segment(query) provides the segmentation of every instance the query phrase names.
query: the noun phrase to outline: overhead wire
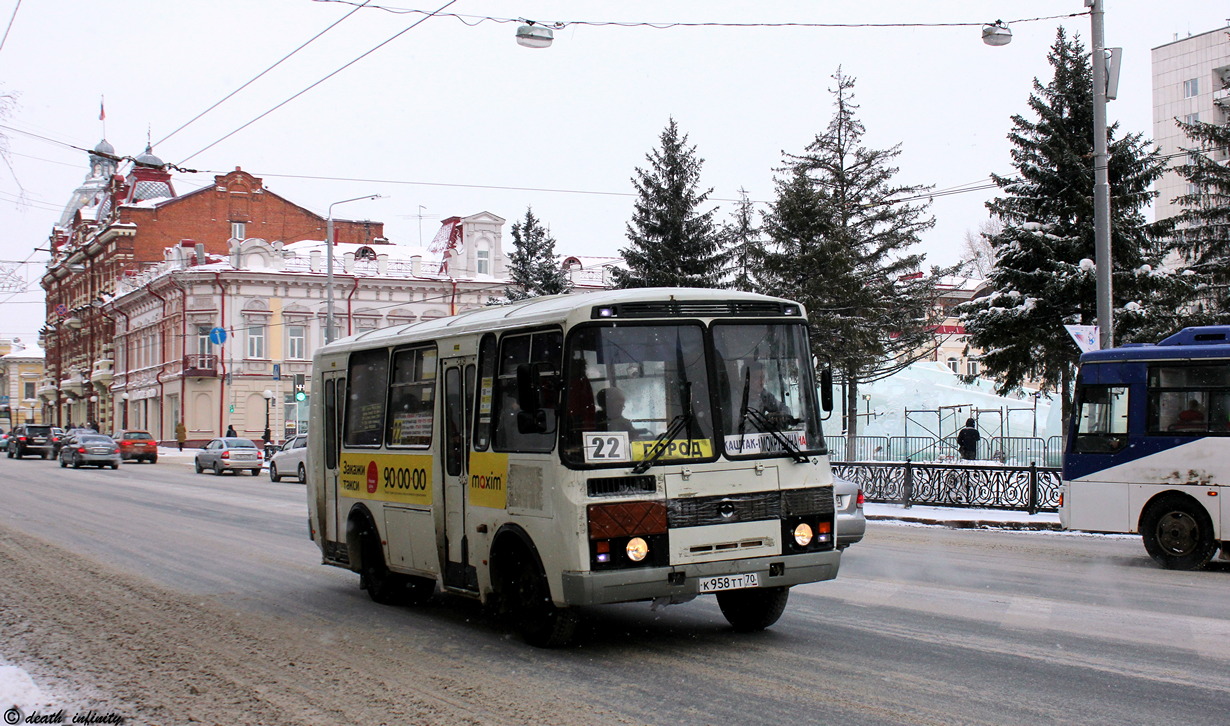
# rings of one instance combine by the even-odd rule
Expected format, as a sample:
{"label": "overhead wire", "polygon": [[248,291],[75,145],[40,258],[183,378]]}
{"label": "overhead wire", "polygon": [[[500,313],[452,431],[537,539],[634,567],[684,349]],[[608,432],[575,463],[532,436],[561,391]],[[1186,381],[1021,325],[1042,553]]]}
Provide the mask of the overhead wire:
{"label": "overhead wire", "polygon": [[269,115],[372,54],[421,24],[441,11],[456,3],[459,0],[449,0],[435,12],[427,14],[407,27],[400,31],[296,93],[232,131],[183,159],[178,163],[183,164]]}
{"label": "overhead wire", "polygon": [[246,82],[180,126],[169,134],[152,145],[156,147],[174,136],[205,115],[242,91],[268,73],[352,16],[368,4],[369,0],[365,0],[365,2],[358,4],[348,13],[328,26]]}

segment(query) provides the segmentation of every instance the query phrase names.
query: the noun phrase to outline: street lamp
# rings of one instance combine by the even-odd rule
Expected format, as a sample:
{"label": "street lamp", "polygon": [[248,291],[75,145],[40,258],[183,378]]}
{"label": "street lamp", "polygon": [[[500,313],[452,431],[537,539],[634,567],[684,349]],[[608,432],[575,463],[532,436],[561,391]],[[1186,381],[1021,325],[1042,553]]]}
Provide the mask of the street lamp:
{"label": "street lamp", "polygon": [[270,417],[270,408],[271,402],[275,395],[270,389],[265,389],[262,394],[265,401],[265,428],[263,436],[267,450],[271,440]]}
{"label": "street lamp", "polygon": [[[1108,96],[1107,54],[1104,35],[1104,0],[1084,0],[1084,5],[1090,9],[1091,24],[1093,101],[1095,262],[1096,266],[1096,314],[1101,348],[1106,349],[1114,346],[1112,306],[1111,243],[1106,107]],[[1006,23],[998,21],[983,27],[983,40],[987,45],[1000,46],[1010,43],[1011,33]]]}
{"label": "street lamp", "polygon": [[130,394],[126,391],[119,394],[123,404],[122,421],[122,429],[128,429],[129,423],[128,415],[129,411],[129,404]]}
{"label": "street lamp", "polygon": [[333,264],[333,251],[334,241],[332,208],[338,205],[361,200],[382,198],[382,195],[375,194],[352,198],[331,203],[328,208],[327,220],[326,249],[326,274],[327,296],[325,340],[326,344],[332,342],[334,319]]}

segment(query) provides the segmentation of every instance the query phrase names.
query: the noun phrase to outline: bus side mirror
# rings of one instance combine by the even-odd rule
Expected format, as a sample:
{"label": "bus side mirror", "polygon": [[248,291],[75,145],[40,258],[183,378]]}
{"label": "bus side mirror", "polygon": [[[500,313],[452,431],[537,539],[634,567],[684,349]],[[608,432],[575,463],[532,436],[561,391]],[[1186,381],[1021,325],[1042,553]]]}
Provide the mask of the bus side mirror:
{"label": "bus side mirror", "polygon": [[831,367],[824,367],[821,373],[821,401],[822,409],[826,412],[831,412],[833,409],[833,379]]}

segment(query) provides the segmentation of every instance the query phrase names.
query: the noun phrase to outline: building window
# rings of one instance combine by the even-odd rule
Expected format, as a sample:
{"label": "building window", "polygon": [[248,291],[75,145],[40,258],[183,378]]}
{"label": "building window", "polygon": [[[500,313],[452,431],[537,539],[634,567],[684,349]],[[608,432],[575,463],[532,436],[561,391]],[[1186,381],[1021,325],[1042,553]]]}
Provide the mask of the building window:
{"label": "building window", "polygon": [[288,341],[287,350],[287,359],[306,359],[306,327],[302,325],[288,325],[287,330]]}
{"label": "building window", "polygon": [[[208,326],[197,326],[197,353],[203,355],[208,355],[211,351],[211,343],[209,337],[211,328]],[[138,341],[138,361],[141,356],[141,349],[142,341]]]}
{"label": "building window", "polygon": [[23,382],[23,398],[28,400],[35,399],[35,392],[36,386],[35,382]]}
{"label": "building window", "polygon": [[490,250],[480,249],[476,251],[476,262],[477,266],[476,270],[477,274],[485,275],[490,274]]}
{"label": "building window", "polygon": [[955,357],[949,357],[947,360],[947,364],[951,371],[955,374],[959,374],[959,360]]}
{"label": "building window", "polygon": [[245,233],[246,231],[246,224],[243,222],[231,222],[231,237],[240,240],[246,239]]}
{"label": "building window", "polygon": [[1186,114],[1183,119],[1184,123],[1189,124],[1194,124],[1200,121],[1199,113]]}
{"label": "building window", "polygon": [[1183,86],[1184,98],[1191,98],[1197,96],[1199,93],[1199,82],[1198,78],[1195,78],[1184,81]]}
{"label": "building window", "polygon": [[265,327],[262,325],[254,325],[248,327],[248,344],[247,357],[251,359],[262,359],[266,358],[265,347]]}
{"label": "building window", "polygon": [[980,366],[978,360],[969,360],[967,363],[967,367],[968,375],[973,376],[979,375],[980,370]]}

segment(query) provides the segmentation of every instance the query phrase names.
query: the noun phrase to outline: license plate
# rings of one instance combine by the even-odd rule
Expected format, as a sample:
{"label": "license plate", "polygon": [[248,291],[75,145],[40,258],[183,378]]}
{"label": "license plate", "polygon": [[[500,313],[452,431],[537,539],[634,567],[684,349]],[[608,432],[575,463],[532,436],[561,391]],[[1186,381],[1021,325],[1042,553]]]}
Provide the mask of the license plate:
{"label": "license plate", "polygon": [[698,592],[707,593],[727,590],[758,587],[760,583],[758,573],[739,574],[709,577],[698,580]]}

